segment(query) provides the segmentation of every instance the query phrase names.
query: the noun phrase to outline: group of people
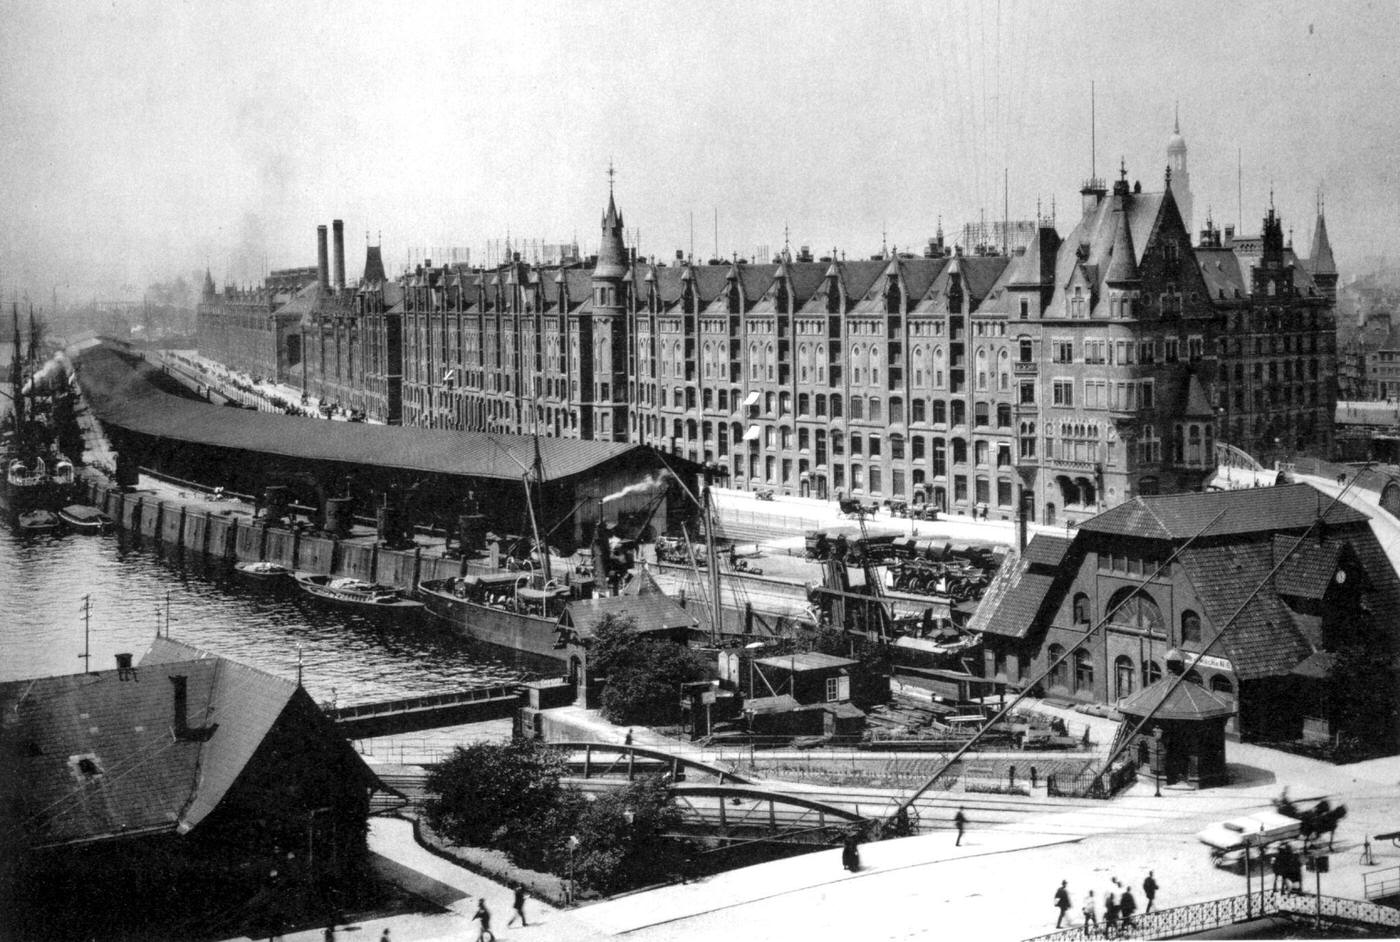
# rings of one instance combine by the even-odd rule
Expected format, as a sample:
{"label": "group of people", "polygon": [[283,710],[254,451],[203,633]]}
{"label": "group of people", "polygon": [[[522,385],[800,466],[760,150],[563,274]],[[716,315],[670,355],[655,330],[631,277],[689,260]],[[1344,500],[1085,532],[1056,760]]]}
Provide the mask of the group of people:
{"label": "group of people", "polygon": [[[1081,908],[1086,935],[1089,927],[1101,928],[1106,937],[1114,937],[1119,929],[1128,930],[1135,928],[1134,919],[1138,912],[1138,902],[1131,886],[1125,885],[1115,877],[1102,903],[1102,923],[1100,923],[1100,909],[1093,890],[1088,891]],[[1054,904],[1058,912],[1056,928],[1061,928],[1073,906],[1066,879],[1062,881],[1054,896]],[[1142,914],[1153,912],[1158,886],[1154,872],[1150,871],[1141,885],[1146,902]]]}

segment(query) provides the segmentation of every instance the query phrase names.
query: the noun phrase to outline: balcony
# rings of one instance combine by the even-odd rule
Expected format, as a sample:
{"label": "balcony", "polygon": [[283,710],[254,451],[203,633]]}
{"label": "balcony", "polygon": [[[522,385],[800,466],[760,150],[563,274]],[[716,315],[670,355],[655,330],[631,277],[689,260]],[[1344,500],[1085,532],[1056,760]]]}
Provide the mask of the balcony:
{"label": "balcony", "polygon": [[1013,366],[1013,371],[1016,376],[1035,376],[1038,372],[1038,364],[1033,361],[1016,361]]}

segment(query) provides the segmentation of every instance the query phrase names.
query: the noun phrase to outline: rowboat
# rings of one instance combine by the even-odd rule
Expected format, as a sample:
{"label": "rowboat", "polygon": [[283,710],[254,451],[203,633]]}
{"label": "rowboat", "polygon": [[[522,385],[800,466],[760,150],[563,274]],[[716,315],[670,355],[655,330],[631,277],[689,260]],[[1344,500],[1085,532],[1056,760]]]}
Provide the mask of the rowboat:
{"label": "rowboat", "polygon": [[17,526],[20,531],[32,533],[51,531],[57,528],[60,522],[58,516],[50,511],[42,509],[36,509],[19,513],[17,520]]}
{"label": "rowboat", "polygon": [[94,507],[82,504],[70,504],[58,511],[58,516],[66,528],[76,533],[98,534],[110,531],[114,525],[111,517]]}
{"label": "rowboat", "polygon": [[292,575],[293,571],[289,568],[277,563],[265,561],[239,562],[234,567],[239,574],[255,579],[266,580],[281,579]]}
{"label": "rowboat", "polygon": [[366,582],[358,579],[300,572],[294,572],[293,577],[301,588],[312,595],[329,601],[370,610],[398,610],[421,609],[424,603],[403,598],[399,590],[392,587]]}

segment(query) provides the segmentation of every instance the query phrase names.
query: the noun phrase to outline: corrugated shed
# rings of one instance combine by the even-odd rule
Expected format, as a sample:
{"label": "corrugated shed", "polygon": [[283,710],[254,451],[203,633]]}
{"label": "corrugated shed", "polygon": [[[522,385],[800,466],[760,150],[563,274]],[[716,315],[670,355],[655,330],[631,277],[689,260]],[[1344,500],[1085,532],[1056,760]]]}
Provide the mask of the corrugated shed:
{"label": "corrugated shed", "polygon": [[[78,377],[95,413],[105,422],[154,437],[312,460],[362,464],[371,456],[382,466],[440,474],[519,480],[534,460],[535,438],[522,436],[334,422],[225,408],[164,393],[145,380],[150,366],[135,367],[108,348],[98,347],[77,355]],[[621,443],[542,437],[538,439],[545,481],[558,480],[577,475],[624,456],[642,458],[650,450],[642,446]]]}
{"label": "corrugated shed", "polygon": [[693,628],[698,626],[697,620],[667,595],[649,595],[605,597],[569,602],[561,621],[575,629],[581,638],[591,637],[600,623],[609,615],[634,620],[638,632],[666,631],[681,628]]}

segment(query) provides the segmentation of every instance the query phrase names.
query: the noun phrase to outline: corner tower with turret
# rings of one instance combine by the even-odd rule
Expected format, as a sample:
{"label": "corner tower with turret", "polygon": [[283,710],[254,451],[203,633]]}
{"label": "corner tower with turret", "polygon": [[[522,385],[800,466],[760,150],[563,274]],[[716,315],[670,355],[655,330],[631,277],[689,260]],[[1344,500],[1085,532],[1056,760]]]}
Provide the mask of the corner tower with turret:
{"label": "corner tower with turret", "polygon": [[592,279],[592,316],[580,318],[578,335],[580,387],[586,400],[579,403],[583,439],[627,441],[628,361],[627,310],[630,264],[623,236],[623,217],[617,209],[610,182],[609,202],[601,226],[601,241]]}

